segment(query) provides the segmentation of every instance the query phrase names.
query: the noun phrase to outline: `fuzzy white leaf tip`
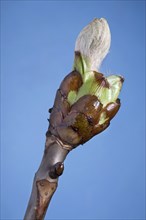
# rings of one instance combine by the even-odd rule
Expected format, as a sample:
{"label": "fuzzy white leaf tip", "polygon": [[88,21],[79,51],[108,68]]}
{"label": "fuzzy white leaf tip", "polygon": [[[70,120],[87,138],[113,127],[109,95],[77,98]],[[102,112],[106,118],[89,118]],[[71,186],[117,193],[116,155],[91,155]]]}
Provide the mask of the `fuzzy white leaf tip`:
{"label": "fuzzy white leaf tip", "polygon": [[110,46],[111,42],[111,36],[109,27],[107,22],[106,19],[103,18],[99,19],[95,18],[94,20],[85,27],[82,30],[78,36],[76,41],[75,48],[75,52],[80,52],[83,59],[84,60],[86,61],[86,71],[100,70],[99,69],[101,64],[103,60],[109,51]]}

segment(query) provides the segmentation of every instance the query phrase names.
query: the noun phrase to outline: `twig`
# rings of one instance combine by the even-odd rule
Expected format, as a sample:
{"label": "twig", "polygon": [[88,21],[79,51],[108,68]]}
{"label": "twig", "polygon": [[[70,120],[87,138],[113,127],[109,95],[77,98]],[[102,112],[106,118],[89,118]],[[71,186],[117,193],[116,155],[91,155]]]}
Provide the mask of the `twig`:
{"label": "twig", "polygon": [[49,110],[51,114],[49,119],[50,123],[46,136],[46,141],[44,155],[39,168],[35,175],[33,184],[32,191],[24,219],[25,220],[43,220],[45,216],[48,206],[53,195],[57,188],[58,178],[63,172],[64,167],[63,163],[68,153],[80,144],[84,143],[90,139],[95,135],[101,132],[109,126],[111,120],[120,108],[120,101],[117,99],[123,83],[123,77],[113,76],[106,78],[100,73],[95,72],[100,66],[102,61],[109,51],[111,37],[110,36],[110,31],[106,19],[94,19],[89,25],[82,30],[77,39],[75,47],[75,58],[72,72],[64,78],[57,92],[53,108]]}

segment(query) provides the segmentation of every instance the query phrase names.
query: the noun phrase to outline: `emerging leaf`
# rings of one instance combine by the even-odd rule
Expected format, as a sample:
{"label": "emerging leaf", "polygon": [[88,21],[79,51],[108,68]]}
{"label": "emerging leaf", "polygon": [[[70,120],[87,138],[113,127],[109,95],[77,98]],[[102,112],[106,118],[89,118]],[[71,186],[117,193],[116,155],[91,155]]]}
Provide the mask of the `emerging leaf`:
{"label": "emerging leaf", "polygon": [[73,68],[73,71],[64,78],[57,93],[53,108],[50,117],[50,123],[49,132],[54,135],[58,137],[64,144],[71,146],[70,149],[84,143],[90,139],[95,135],[100,133],[108,127],[112,118],[116,115],[120,107],[120,100],[118,99],[122,86],[124,80],[121,76],[113,75],[106,77],[101,73],[97,72],[96,69],[99,68],[101,62],[109,50],[110,44],[110,33],[108,25],[105,19],[96,19],[82,30],[77,39],[75,49],[75,56]]}

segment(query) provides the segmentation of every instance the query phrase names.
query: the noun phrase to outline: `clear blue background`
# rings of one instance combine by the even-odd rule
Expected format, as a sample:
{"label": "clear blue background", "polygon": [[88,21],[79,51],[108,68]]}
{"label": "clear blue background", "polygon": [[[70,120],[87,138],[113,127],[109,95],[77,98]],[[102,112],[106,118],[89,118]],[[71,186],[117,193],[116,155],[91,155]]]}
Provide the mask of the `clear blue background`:
{"label": "clear blue background", "polygon": [[112,35],[112,43],[110,51],[101,68],[102,73],[108,74],[122,74],[125,78],[125,82],[120,96],[122,104],[120,111],[113,120],[110,127],[106,131],[95,137],[83,146],[76,149],[69,154],[65,162],[65,171],[59,182],[59,186],[51,202],[46,219],[136,219],[144,219],[145,215],[145,152],[144,143],[145,99],[144,95],[145,89],[145,17],[145,1],[1,1],[1,8],[1,219],[22,219],[25,211],[30,194],[34,175],[40,163],[44,149],[45,135],[48,125],[48,109],[52,106],[56,90],[64,76],[71,71],[73,61],[75,40],[80,30],[96,17],[105,17],[109,23]]}

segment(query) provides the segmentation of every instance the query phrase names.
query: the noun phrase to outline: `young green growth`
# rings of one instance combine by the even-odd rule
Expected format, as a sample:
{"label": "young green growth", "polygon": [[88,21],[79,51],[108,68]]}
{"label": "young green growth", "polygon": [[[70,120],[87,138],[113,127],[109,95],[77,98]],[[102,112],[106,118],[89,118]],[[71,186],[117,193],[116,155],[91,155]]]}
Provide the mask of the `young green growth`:
{"label": "young green growth", "polygon": [[121,90],[123,82],[124,81],[122,77],[121,76],[113,75],[106,77],[105,78],[103,74],[91,70],[86,72],[86,61],[84,61],[79,52],[77,53],[75,53],[75,60],[74,67],[75,71],[77,69],[80,74],[81,74],[83,82],[83,83],[79,89],[77,90],[79,91],[73,90],[72,89],[69,93],[67,98],[70,105],[74,104],[79,98],[87,94],[96,95],[101,102],[104,106],[111,102],[115,102],[117,99]]}
{"label": "young green growth", "polygon": [[101,73],[97,71],[99,68],[102,61],[108,52],[109,51],[111,38],[110,31],[107,23],[105,19],[94,19],[91,23],[82,30],[77,39],[75,47],[75,55],[73,67],[73,71],[64,78],[57,93],[53,109],[51,113],[50,120],[50,125],[49,132],[54,135],[61,139],[63,143],[70,146],[70,149],[84,143],[90,139],[95,135],[103,131],[109,126],[111,119],[115,116],[118,111],[120,107],[120,100],[118,99],[122,86],[124,80],[121,76],[113,75],[106,77]]}

